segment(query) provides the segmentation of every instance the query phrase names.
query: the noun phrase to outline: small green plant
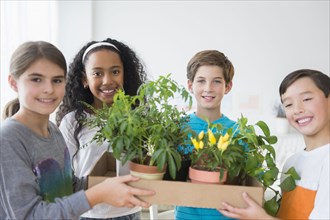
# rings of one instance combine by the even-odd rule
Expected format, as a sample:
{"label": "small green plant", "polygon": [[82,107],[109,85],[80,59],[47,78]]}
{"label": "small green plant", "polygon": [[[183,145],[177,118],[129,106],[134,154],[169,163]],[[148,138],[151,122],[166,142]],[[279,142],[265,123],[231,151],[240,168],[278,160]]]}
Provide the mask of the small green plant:
{"label": "small green plant", "polygon": [[209,171],[220,171],[220,179],[222,179],[225,170],[228,171],[228,177],[231,178],[237,176],[240,171],[244,166],[244,150],[243,146],[238,144],[234,137],[234,133],[232,129],[227,130],[226,134],[222,134],[223,128],[221,124],[210,124],[207,132],[202,131],[197,135],[191,138],[192,143],[194,147],[193,151],[190,155],[192,162],[192,167],[202,170]]}
{"label": "small green plant", "polygon": [[170,74],[165,76],[161,76],[155,81],[150,81],[140,87],[137,95],[133,96],[126,95],[124,91],[119,90],[114,97],[114,101],[111,107],[104,106],[102,109],[94,109],[90,106],[95,113],[95,117],[87,119],[86,124],[90,126],[100,128],[92,140],[102,143],[106,141],[112,149],[115,158],[121,160],[124,164],[129,160],[134,160],[141,164],[156,165],[159,170],[163,170],[167,164],[172,179],[175,178],[176,172],[181,166],[181,158],[176,146],[185,144],[186,139],[189,129],[183,128],[182,124],[186,122],[186,114],[184,110],[181,110],[168,102],[178,93],[181,98],[191,106],[192,100],[188,91],[183,87],[177,84],[174,80],[170,79]]}
{"label": "small green plant", "polygon": [[[192,164],[199,162],[203,165],[205,170],[219,170],[223,172],[223,168],[227,170],[229,179],[238,178],[238,184],[242,184],[247,176],[253,177],[261,184],[275,193],[274,197],[264,203],[264,207],[267,212],[273,216],[275,216],[279,208],[281,200],[281,195],[279,191],[275,190],[272,186],[279,176],[279,171],[276,165],[276,158],[275,151],[272,145],[276,144],[278,138],[270,134],[269,128],[265,122],[260,121],[253,125],[249,125],[247,117],[241,116],[234,127],[227,130],[225,134],[221,125],[210,125],[207,134],[201,133],[192,137],[191,139],[195,149],[191,155]],[[280,185],[282,191],[292,191],[295,187],[295,180],[300,178],[293,167],[285,174],[286,178]]]}

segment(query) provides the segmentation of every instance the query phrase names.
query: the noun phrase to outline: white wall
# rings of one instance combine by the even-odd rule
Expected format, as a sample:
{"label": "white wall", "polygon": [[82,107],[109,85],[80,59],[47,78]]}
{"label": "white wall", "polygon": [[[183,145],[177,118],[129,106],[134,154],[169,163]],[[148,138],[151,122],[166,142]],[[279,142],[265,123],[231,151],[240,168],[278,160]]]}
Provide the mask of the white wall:
{"label": "white wall", "polygon": [[275,116],[273,110],[274,105],[278,98],[278,86],[285,75],[294,70],[302,68],[315,68],[329,75],[329,1],[153,1],[95,1],[93,11],[93,38],[100,40],[111,37],[125,42],[133,48],[145,62],[149,72],[154,76],[169,73],[173,73],[173,78],[186,86],[186,65],[188,61],[196,52],[206,49],[216,49],[224,52],[233,63],[236,71],[234,79],[234,87],[230,95],[224,98],[223,112],[235,119],[242,113],[250,118],[250,121],[264,120],[273,126]]}
{"label": "white wall", "polygon": [[78,52],[88,41],[92,40],[92,32],[93,22],[92,11],[93,5],[91,0],[77,1],[63,1],[59,0],[58,3],[59,18],[58,31],[58,41],[59,47],[64,54],[68,63],[71,63],[74,57]]}
{"label": "white wall", "polygon": [[[145,63],[150,74],[156,76],[161,74],[172,73],[174,79],[184,85],[186,84],[186,65],[188,61],[196,52],[206,49],[216,49],[224,52],[233,63],[236,70],[233,90],[224,100],[223,112],[234,119],[242,113],[250,118],[251,122],[259,120],[264,120],[272,125],[274,121],[273,105],[278,99],[278,87],[282,79],[287,73],[300,68],[315,68],[329,75],[329,1],[93,1],[58,1],[55,8],[58,12],[56,44],[63,52],[69,63],[82,46],[90,40],[102,40],[108,37],[114,38],[127,44],[134,49]],[[1,74],[7,74],[8,63],[3,61],[3,44],[8,44],[1,38]],[[32,39],[41,38],[46,27],[38,25],[39,30]],[[3,106],[4,88],[6,83],[1,75],[1,107]],[[38,1],[32,1],[25,4],[38,4]],[[6,24],[11,25],[13,21],[7,19]],[[28,36],[24,36],[26,40],[31,40]],[[3,27],[3,21],[1,21],[1,31]]]}
{"label": "white wall", "polygon": [[7,82],[7,78],[9,73],[9,64],[11,55],[17,47],[25,41],[34,40],[42,40],[50,42],[57,45],[57,16],[58,14],[56,2],[50,1],[31,2],[27,1],[0,1],[1,5],[1,39],[1,56],[0,67],[1,79],[0,77],[1,89],[0,93],[1,99],[1,114],[5,104],[16,97],[16,93],[10,88]]}

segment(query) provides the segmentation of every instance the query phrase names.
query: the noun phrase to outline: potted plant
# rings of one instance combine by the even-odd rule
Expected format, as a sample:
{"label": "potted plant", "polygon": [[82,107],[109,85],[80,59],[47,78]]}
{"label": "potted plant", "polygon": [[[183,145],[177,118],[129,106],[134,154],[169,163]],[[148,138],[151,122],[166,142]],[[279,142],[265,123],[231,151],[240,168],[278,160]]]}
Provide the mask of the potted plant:
{"label": "potted plant", "polygon": [[170,74],[164,76],[160,76],[157,80],[147,82],[140,87],[137,95],[133,96],[126,95],[124,91],[119,90],[114,97],[114,101],[111,107],[104,106],[102,109],[94,109],[90,106],[94,112],[95,117],[86,120],[86,124],[90,126],[99,128],[93,139],[98,142],[108,142],[112,149],[114,157],[119,160],[124,164],[128,161],[134,161],[139,164],[145,164],[151,166],[157,166],[158,171],[162,171],[167,167],[172,178],[175,178],[176,172],[181,166],[181,158],[177,148],[178,145],[184,145],[185,140],[188,133],[188,128],[182,128],[182,124],[185,123],[185,111],[170,104],[170,99],[179,94],[181,98],[191,106],[192,102],[191,97],[186,89],[170,78]]}
{"label": "potted plant", "polygon": [[[209,129],[207,133],[202,132],[191,137],[192,144],[194,145],[194,150],[191,155],[192,161],[192,168],[201,169],[205,171],[220,171],[218,177],[221,179],[224,175],[228,175],[229,182],[236,178],[236,184],[243,184],[247,177],[252,177],[265,187],[271,190],[275,193],[274,197],[264,203],[264,207],[267,212],[274,216],[277,212],[280,204],[281,198],[280,192],[272,188],[272,186],[279,176],[279,172],[275,162],[275,151],[272,145],[277,142],[277,137],[270,134],[269,126],[261,120],[254,125],[249,125],[247,117],[241,116],[238,120],[236,126],[227,130],[224,135],[222,125],[209,125]],[[295,184],[294,180],[299,178],[293,167],[287,174],[287,178],[282,182],[281,186],[282,190],[289,191],[295,188]]]}
{"label": "potted plant", "polygon": [[[236,143],[233,137],[235,132],[231,128],[223,136],[222,132],[223,129],[221,124],[210,124],[207,132],[202,131],[197,135],[191,137],[191,141],[194,147],[194,149],[191,155],[192,164],[189,170],[189,177],[192,182],[197,182],[220,183],[225,182],[227,178],[227,174],[231,178],[237,175],[237,173],[243,168],[244,164],[243,165],[244,155],[243,157],[244,150],[242,146]],[[209,175],[209,177],[205,179],[205,175]],[[227,151],[227,149],[230,143],[230,147]],[[211,131],[214,130],[215,132]]]}

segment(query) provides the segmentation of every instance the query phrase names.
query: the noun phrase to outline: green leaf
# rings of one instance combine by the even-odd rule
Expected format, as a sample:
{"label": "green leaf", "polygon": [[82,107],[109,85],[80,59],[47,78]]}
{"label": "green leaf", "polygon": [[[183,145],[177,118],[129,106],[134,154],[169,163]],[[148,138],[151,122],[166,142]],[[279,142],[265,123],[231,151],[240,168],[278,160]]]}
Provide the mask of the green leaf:
{"label": "green leaf", "polygon": [[271,159],[275,162],[276,155],[275,150],[272,146],[268,145],[264,145],[263,147],[270,152],[266,154],[268,155],[270,153],[273,159]]}
{"label": "green leaf", "polygon": [[157,164],[158,170],[162,170],[164,167],[166,163],[166,157],[167,159],[166,155],[166,151],[165,151],[162,149],[158,150],[161,151],[161,152],[158,159],[157,160]]}
{"label": "green leaf", "polygon": [[279,172],[277,168],[275,166],[274,168],[265,172],[262,178],[264,182],[264,185],[268,187],[269,186],[273,185],[273,184],[276,180]]}
{"label": "green leaf", "polygon": [[266,137],[267,142],[270,144],[276,144],[278,140],[279,139],[275,136],[270,136]]}
{"label": "green leaf", "polygon": [[274,160],[273,161],[273,157],[272,159],[269,153],[267,154],[266,155],[266,162],[268,167],[272,167],[276,166],[276,164]]}
{"label": "green leaf", "polygon": [[168,163],[167,163],[170,174],[170,176],[174,179],[176,178],[176,174],[177,168],[176,170],[176,165],[173,158],[169,152],[167,155],[167,159]]}
{"label": "green leaf", "polygon": [[255,124],[258,125],[266,136],[266,137],[270,136],[270,131],[267,125],[264,121],[259,121]]}
{"label": "green leaf", "polygon": [[296,171],[294,167],[290,167],[292,168],[288,168],[290,169],[284,174],[292,176],[293,179],[296,180],[300,180],[301,179],[299,175]]}
{"label": "green leaf", "polygon": [[256,158],[252,156],[248,156],[248,158],[246,164],[246,169],[247,171],[254,170],[257,166],[258,168],[258,162],[257,158]]}
{"label": "green leaf", "polygon": [[281,191],[286,191],[288,192],[293,190],[296,186],[294,178],[292,176],[288,176],[281,182],[280,187],[283,190]]}
{"label": "green leaf", "polygon": [[270,215],[275,217],[277,213],[279,208],[279,204],[277,202],[277,195],[276,195],[271,199],[269,200],[264,203],[264,208],[266,212]]}

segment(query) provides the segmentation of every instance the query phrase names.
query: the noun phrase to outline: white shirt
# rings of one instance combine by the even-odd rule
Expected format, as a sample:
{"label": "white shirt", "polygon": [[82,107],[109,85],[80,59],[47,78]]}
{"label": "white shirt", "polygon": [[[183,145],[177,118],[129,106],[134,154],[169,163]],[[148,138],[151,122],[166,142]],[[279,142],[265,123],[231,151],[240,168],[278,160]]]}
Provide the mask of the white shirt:
{"label": "white shirt", "polygon": [[[81,177],[88,176],[92,169],[104,152],[108,149],[109,145],[108,143],[104,143],[100,145],[95,142],[91,142],[97,130],[97,128],[92,129],[84,126],[78,135],[79,145],[80,148],[77,154],[73,157],[77,150],[76,142],[74,136],[75,127],[77,123],[74,117],[74,112],[70,112],[63,118],[60,125],[60,129],[63,135],[69,150],[70,156],[73,162],[73,168],[76,176],[80,178]],[[97,204],[94,208],[87,212],[82,215],[83,217],[94,218],[111,218],[129,215],[141,211],[141,207],[128,208],[124,207],[120,208],[114,207],[107,204]],[[121,167],[120,162],[117,162],[117,175],[124,175],[129,173],[127,164]],[[87,117],[94,117],[87,113]],[[112,150],[110,147],[110,153]]]}

